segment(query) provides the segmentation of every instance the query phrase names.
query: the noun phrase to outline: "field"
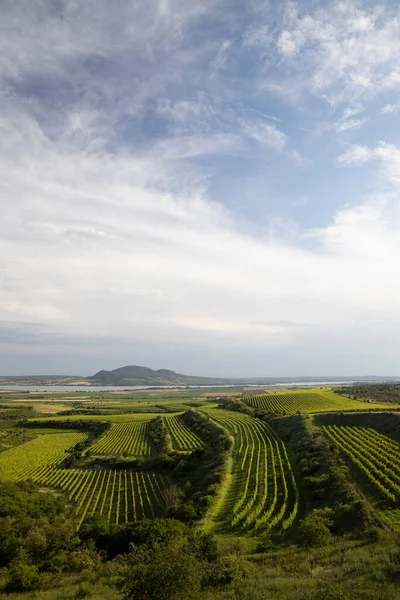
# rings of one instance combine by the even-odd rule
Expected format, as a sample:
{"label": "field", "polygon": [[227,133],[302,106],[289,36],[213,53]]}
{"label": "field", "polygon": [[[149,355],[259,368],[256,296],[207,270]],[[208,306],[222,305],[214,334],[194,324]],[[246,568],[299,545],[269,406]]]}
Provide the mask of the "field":
{"label": "field", "polygon": [[169,485],[168,478],[149,472],[136,472],[124,470],[101,470],[59,469],[52,467],[48,467],[37,472],[33,479],[40,484],[64,491],[70,501],[74,503],[79,528],[85,518],[97,514],[105,516],[108,522],[118,524],[135,521],[145,517],[150,518],[163,515],[163,507],[162,490]]}
{"label": "field", "polygon": [[0,480],[5,481],[19,481],[34,478],[38,471],[49,465],[58,465],[65,459],[69,451],[73,449],[76,444],[86,439],[87,435],[84,433],[59,433],[40,436],[26,443],[6,451],[0,454]]}
{"label": "field", "polygon": [[139,420],[126,423],[114,423],[108,433],[90,448],[94,454],[105,455],[109,454],[116,455],[150,456],[151,452],[151,447],[147,432],[148,420]]}
{"label": "field", "polygon": [[204,444],[200,438],[193,432],[189,429],[179,416],[163,417],[166,426],[170,435],[173,448],[179,451],[186,451],[204,447]]}
{"label": "field", "polygon": [[285,445],[267,424],[247,415],[230,411],[210,409],[205,413],[230,433],[234,440],[231,474],[224,497],[217,507],[207,527],[218,532],[246,531],[254,533],[275,528],[286,530],[294,523],[298,509],[298,492],[294,475]]}
{"label": "field", "polygon": [[400,444],[384,435],[377,433],[374,429],[361,427],[339,426],[323,426],[324,431],[329,437],[352,461],[374,487],[377,493],[386,500],[395,503],[400,501]]}
{"label": "field", "polygon": [[[187,396],[164,398],[157,392],[151,400],[143,397],[135,403],[128,396],[126,401],[104,408],[112,410],[112,414],[81,414],[81,409],[70,415],[42,415],[36,427],[26,430],[34,438],[0,454],[0,480],[14,481],[32,479],[45,488],[60,490],[73,503],[79,526],[90,514],[101,513],[111,523],[117,524],[163,514],[163,489],[175,484],[171,472],[154,469],[151,462],[157,461],[157,448],[149,434],[150,422],[160,416],[169,438],[170,453],[185,457],[197,449],[206,449],[205,441],[182,420],[183,411],[194,410],[210,419],[230,435],[233,442],[228,471],[215,500],[203,520],[204,528],[220,535],[256,537],[267,531],[286,534],[298,521],[300,500],[292,451],[267,422],[242,412],[227,410],[212,399],[195,398],[192,390]],[[319,425],[329,439],[335,442],[343,453],[373,486],[381,504],[378,510],[394,524],[399,517],[400,483],[400,444],[370,427],[343,426],[327,422]],[[254,395],[242,399],[248,406],[279,415],[302,413],[319,413],[321,419],[332,419],[341,414],[351,419],[352,410],[366,417],[366,411],[388,406],[356,401],[322,389]],[[108,421],[112,425],[106,432],[88,441],[86,450],[72,468],[64,468],[61,464],[73,451],[77,443],[84,442],[89,434],[68,429],[75,420],[81,428],[87,422]],[[11,429],[16,432],[25,430],[18,425]],[[44,404],[40,397],[36,409]],[[50,420],[50,429],[43,426]],[[138,412],[131,411],[140,404]],[[184,486],[184,478],[177,485]],[[20,411],[27,410],[20,404]],[[386,413],[388,421],[391,413]]]}
{"label": "field", "polygon": [[298,412],[307,413],[315,413],[337,411],[358,411],[386,409],[393,410],[393,405],[381,404],[375,404],[362,401],[353,400],[326,390],[309,390],[305,391],[297,391],[281,393],[265,394],[245,397],[244,402],[250,406],[267,412],[284,415],[285,414],[294,414]]}
{"label": "field", "polygon": [[[32,556],[53,586],[37,596],[34,589],[17,596],[20,600],[57,598],[64,600],[81,597],[115,600],[121,597],[114,586],[132,539],[138,546],[129,560],[144,560],[143,569],[162,578],[171,567],[172,579],[194,558],[187,553],[189,539],[195,550],[211,555],[211,579],[217,576],[217,585],[197,596],[206,600],[228,600],[232,597],[281,600],[347,600],[397,600],[400,520],[400,413],[397,406],[360,401],[322,389],[286,391],[237,396],[237,392],[200,398],[183,390],[181,398],[175,390],[167,399],[160,392],[134,399],[130,393],[108,394],[104,397],[63,398],[58,405],[50,403],[51,411],[68,405],[68,414],[47,412],[43,397],[33,402],[5,402],[0,417],[0,491],[7,516],[1,515],[0,554],[10,565],[0,571],[0,596],[9,597],[7,573],[13,573],[15,558],[9,557],[3,538],[15,543],[14,530],[18,529],[24,577],[32,565]],[[81,585],[89,568],[93,570],[93,581],[104,577],[111,595],[102,587],[89,596]],[[171,527],[175,542],[162,541]],[[160,552],[151,550],[154,539],[160,539]],[[76,576],[79,584],[71,591],[69,581]],[[152,562],[155,555],[162,557],[162,566]],[[62,546],[55,556],[53,539]],[[204,566],[204,557],[197,564],[198,573]],[[174,552],[184,552],[178,564]],[[179,598],[189,597],[187,587]],[[26,503],[30,494],[34,494],[34,501]],[[16,482],[31,482],[17,487]]]}

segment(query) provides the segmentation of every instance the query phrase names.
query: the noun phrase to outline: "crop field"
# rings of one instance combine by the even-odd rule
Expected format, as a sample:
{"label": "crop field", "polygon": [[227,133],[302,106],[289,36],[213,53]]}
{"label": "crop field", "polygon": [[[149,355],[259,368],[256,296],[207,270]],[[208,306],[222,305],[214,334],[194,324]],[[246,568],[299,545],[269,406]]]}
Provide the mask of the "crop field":
{"label": "crop field", "polygon": [[378,433],[373,428],[346,426],[338,426],[334,425],[321,428],[329,437],[351,460],[363,473],[379,495],[384,499],[392,503],[400,503],[400,444],[388,437]]}
{"label": "crop field", "polygon": [[234,439],[232,473],[226,494],[217,510],[210,527],[221,533],[236,530],[255,532],[277,528],[285,531],[292,525],[297,515],[299,497],[295,479],[285,445],[265,422],[244,414],[226,410],[211,409],[203,411],[227,431]]}
{"label": "crop field", "polygon": [[393,409],[393,405],[391,406],[384,404],[372,404],[347,398],[325,390],[320,390],[316,391],[298,391],[283,393],[266,394],[251,396],[244,398],[244,402],[253,408],[257,408],[268,412],[280,414],[295,414],[296,412],[311,413],[337,411],[362,411],[374,409]]}
{"label": "crop field", "polygon": [[94,454],[105,455],[118,455],[149,456],[151,453],[151,445],[147,433],[148,421],[141,420],[124,423],[115,423],[102,439],[92,446],[91,450]]}
{"label": "crop field", "polygon": [[83,433],[60,433],[40,436],[26,443],[6,451],[0,454],[0,481],[17,481],[26,480],[34,477],[37,472],[48,465],[57,465],[61,463],[76,444],[86,439],[87,434]]}
{"label": "crop field", "polygon": [[183,451],[191,450],[204,447],[204,443],[202,441],[195,433],[190,430],[182,420],[180,416],[174,416],[170,417],[164,418],[164,422],[168,429],[171,439],[173,448],[176,450]]}
{"label": "crop field", "polygon": [[145,517],[150,518],[163,515],[162,490],[169,485],[168,478],[151,472],[135,472],[126,470],[62,469],[47,467],[37,472],[33,479],[38,483],[59,489],[65,493],[70,501],[74,503],[79,528],[85,518],[95,514],[102,514],[107,518],[108,522],[117,524],[138,520]]}
{"label": "crop field", "polygon": [[109,415],[85,415],[77,414],[79,415],[59,416],[36,418],[29,419],[29,421],[42,422],[51,421],[55,422],[74,421],[108,421],[114,423],[121,423],[145,421],[145,422],[166,414],[161,412],[155,413],[121,413]]}

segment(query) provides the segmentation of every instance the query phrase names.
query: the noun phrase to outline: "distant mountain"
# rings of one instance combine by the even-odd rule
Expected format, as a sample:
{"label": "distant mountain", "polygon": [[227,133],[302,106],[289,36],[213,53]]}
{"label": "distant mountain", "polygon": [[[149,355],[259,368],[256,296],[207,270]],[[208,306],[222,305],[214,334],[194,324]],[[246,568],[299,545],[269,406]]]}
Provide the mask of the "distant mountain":
{"label": "distant mountain", "polygon": [[102,370],[90,377],[74,376],[46,375],[28,376],[0,376],[0,386],[13,385],[47,386],[60,385],[86,385],[135,386],[184,386],[189,385],[193,386],[202,385],[206,386],[221,385],[283,385],[295,384],[301,385],[313,383],[322,385],[328,383],[334,384],[351,383],[372,383],[398,381],[400,377],[367,376],[343,377],[316,376],[286,377],[266,377],[218,378],[184,375],[171,370],[165,369],[154,370],[148,367],[133,365],[121,367],[113,370]]}
{"label": "distant mountain", "polygon": [[181,374],[171,370],[165,369],[154,370],[147,367],[133,365],[119,368],[110,371],[102,370],[87,379],[94,384],[126,386],[135,385],[203,385],[222,384],[229,383],[229,379],[220,379],[196,376],[189,376]]}

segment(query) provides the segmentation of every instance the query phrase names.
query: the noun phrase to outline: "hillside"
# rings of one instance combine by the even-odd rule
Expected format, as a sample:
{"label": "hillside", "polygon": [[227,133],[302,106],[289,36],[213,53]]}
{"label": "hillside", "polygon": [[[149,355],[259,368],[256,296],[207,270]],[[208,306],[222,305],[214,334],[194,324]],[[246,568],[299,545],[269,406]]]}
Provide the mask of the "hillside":
{"label": "hillside", "polygon": [[154,370],[148,367],[133,365],[118,368],[110,371],[102,370],[92,376],[87,378],[92,384],[113,385],[204,385],[223,384],[230,382],[226,379],[216,379],[198,376],[189,376],[181,374],[171,370],[165,369]]}

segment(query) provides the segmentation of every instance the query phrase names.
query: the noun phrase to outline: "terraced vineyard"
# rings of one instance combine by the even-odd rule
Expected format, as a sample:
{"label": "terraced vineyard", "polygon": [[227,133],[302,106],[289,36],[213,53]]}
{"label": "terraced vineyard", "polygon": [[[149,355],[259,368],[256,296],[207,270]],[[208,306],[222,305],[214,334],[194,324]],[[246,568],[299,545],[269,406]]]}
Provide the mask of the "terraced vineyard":
{"label": "terraced vineyard", "polygon": [[400,502],[400,444],[388,437],[378,433],[374,429],[362,427],[334,425],[321,427],[324,431],[364,474],[384,499],[394,503]]}
{"label": "terraced vineyard", "polygon": [[140,420],[124,423],[115,423],[102,439],[93,445],[91,449],[94,454],[105,455],[118,455],[122,454],[136,456],[149,456],[151,452],[150,442],[147,434],[148,420]]}
{"label": "terraced vineyard", "polygon": [[168,429],[171,439],[174,450],[185,451],[192,450],[198,448],[204,447],[204,444],[200,438],[186,426],[179,415],[178,416],[166,417],[168,418],[163,417],[164,422]]}
{"label": "terraced vineyard", "polygon": [[234,437],[232,476],[223,502],[218,508],[210,527],[222,532],[228,531],[233,529],[237,530],[258,532],[264,529],[271,529],[275,527],[285,530],[291,526],[297,516],[299,495],[285,445],[268,425],[260,420],[244,414],[220,409],[208,409],[203,411],[217,423],[227,430]]}
{"label": "terraced vineyard", "polygon": [[103,514],[110,523],[122,523],[138,520],[145,517],[150,518],[163,515],[163,509],[162,490],[170,484],[167,477],[148,472],[136,472],[125,470],[101,470],[59,469],[52,466],[38,470],[32,479],[38,483],[56,488],[64,492],[75,505],[75,513],[78,519],[78,528],[80,527],[84,519],[94,514]]}
{"label": "terraced vineyard", "polygon": [[294,414],[297,412],[309,413],[339,411],[362,411],[374,409],[393,409],[393,405],[371,404],[346,398],[328,391],[319,391],[305,391],[256,395],[244,398],[244,402],[253,408],[257,408],[268,412],[280,414]]}
{"label": "terraced vineyard", "polygon": [[17,481],[26,480],[33,477],[40,469],[49,465],[59,465],[67,456],[69,451],[78,443],[86,439],[87,434],[83,433],[59,433],[40,436],[26,443],[6,451],[0,454],[0,481]]}

